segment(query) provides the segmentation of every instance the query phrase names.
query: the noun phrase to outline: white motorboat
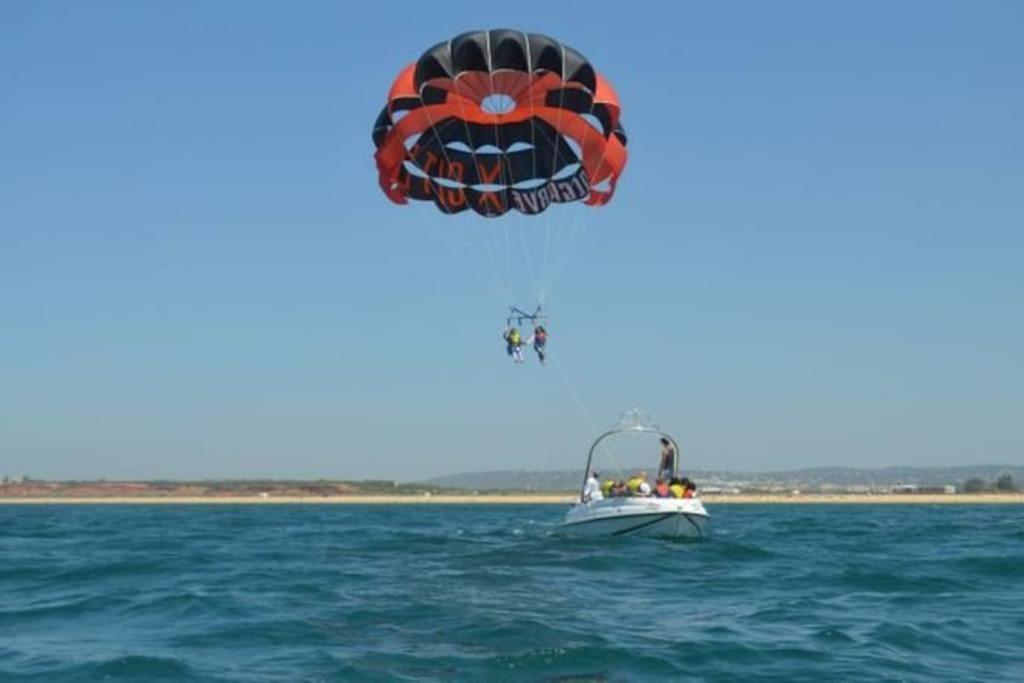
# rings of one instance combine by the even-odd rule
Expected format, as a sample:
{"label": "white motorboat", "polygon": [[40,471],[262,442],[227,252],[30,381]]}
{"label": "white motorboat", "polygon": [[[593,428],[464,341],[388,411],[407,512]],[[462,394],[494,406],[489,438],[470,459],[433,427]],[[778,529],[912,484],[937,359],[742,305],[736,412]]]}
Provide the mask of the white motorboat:
{"label": "white motorboat", "polygon": [[667,439],[674,449],[676,456],[673,465],[674,474],[678,476],[680,448],[674,438],[653,424],[638,411],[628,411],[615,428],[599,436],[589,450],[579,501],[575,502],[567,513],[561,528],[566,533],[600,536],[640,536],[670,538],[699,538],[706,535],[709,516],[698,496],[687,498],[667,498],[632,496],[609,497],[596,500],[584,500],[586,479],[591,471],[595,451],[604,440],[614,436],[630,433],[646,433]]}
{"label": "white motorboat", "polygon": [[705,535],[709,515],[698,497],[684,499],[662,498],[615,497],[584,503],[575,503],[566,515],[562,528],[566,532],[590,535],[629,535],[674,538],[699,538]]}

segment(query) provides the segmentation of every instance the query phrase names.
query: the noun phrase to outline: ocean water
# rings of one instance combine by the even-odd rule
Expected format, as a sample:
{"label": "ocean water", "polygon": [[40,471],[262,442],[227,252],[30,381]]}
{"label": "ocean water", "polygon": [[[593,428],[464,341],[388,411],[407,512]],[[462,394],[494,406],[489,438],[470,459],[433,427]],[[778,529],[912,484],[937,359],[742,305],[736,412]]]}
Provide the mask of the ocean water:
{"label": "ocean water", "polygon": [[0,680],[277,681],[468,680],[472,681],[815,680],[1024,680],[1024,506],[711,505],[713,536],[698,542],[673,542],[639,539],[568,539],[555,534],[561,506],[224,506],[0,506]]}

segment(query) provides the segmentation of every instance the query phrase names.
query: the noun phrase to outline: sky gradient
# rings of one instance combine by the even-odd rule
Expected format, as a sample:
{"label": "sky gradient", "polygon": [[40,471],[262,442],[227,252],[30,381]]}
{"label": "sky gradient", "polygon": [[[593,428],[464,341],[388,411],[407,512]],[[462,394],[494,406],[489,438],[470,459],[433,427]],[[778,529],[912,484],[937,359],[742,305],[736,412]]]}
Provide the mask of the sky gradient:
{"label": "sky gradient", "polygon": [[[683,466],[758,469],[830,465],[1024,464],[1024,43],[1024,5],[1015,2],[627,3],[617,13],[594,11],[594,3],[364,3],[359,11],[339,3],[8,3],[0,7],[0,472],[44,478],[369,477],[409,479],[473,469],[582,467],[589,441],[622,411],[640,404],[683,444]],[[579,49],[614,83],[623,103],[631,158],[613,202],[597,212],[549,298],[552,366],[513,367],[498,335],[505,311],[451,241],[437,212],[390,204],[377,188],[370,131],[395,74],[429,45],[465,30],[506,26],[547,33]]]}

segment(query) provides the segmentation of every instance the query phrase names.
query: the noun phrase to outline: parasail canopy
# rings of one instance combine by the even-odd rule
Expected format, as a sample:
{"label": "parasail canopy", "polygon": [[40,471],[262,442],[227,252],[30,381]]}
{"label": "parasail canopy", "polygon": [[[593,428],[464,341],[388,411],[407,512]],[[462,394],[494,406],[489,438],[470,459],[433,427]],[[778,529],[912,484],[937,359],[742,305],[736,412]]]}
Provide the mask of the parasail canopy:
{"label": "parasail canopy", "polygon": [[496,217],[513,210],[523,214],[539,214],[555,203],[579,202],[593,207],[608,203],[628,159],[619,99],[606,79],[577,51],[544,35],[503,29],[467,32],[433,46],[397,76],[373,130],[380,187],[388,198],[401,205],[413,200],[433,202],[440,211],[451,214],[471,210],[484,217]]}

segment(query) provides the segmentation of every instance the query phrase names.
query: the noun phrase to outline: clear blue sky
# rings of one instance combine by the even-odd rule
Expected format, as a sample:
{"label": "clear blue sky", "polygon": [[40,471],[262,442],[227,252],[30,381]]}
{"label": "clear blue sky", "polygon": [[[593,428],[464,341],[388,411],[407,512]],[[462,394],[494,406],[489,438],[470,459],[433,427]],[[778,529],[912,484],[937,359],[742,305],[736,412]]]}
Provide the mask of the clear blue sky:
{"label": "clear blue sky", "polygon": [[[651,3],[376,3],[130,2],[0,2],[0,472],[52,478],[265,476],[414,478],[469,469],[580,467],[590,438],[626,408],[641,404],[684,444],[684,466],[769,469],[821,465],[1024,463],[1024,52],[1022,3],[915,2]],[[427,46],[464,30],[503,26],[547,33],[579,49],[617,85],[630,138],[631,159],[614,202],[597,214],[550,298],[553,367],[512,367],[500,346],[501,306],[424,211],[392,206],[377,189],[369,132],[394,75]]]}

